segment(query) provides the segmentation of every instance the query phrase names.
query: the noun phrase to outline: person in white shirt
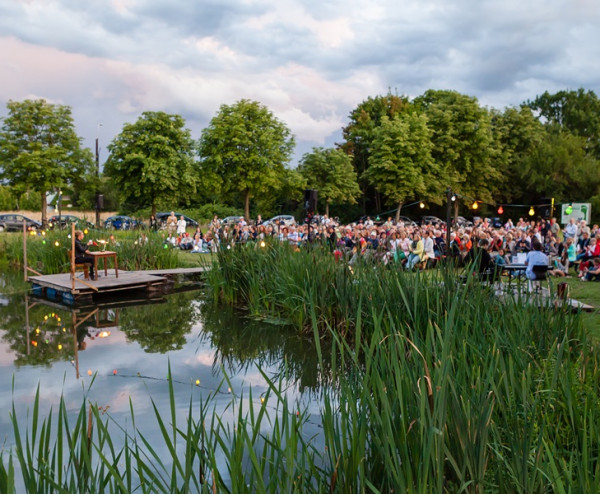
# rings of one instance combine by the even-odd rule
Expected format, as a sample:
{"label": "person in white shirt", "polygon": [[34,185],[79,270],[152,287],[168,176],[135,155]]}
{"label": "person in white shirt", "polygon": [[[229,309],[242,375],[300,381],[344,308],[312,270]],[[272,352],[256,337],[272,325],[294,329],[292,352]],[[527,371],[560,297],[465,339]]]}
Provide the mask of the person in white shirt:
{"label": "person in white shirt", "polygon": [[423,240],[424,251],[428,258],[430,259],[434,259],[435,257],[434,246],[434,242],[432,236],[432,232],[430,231],[426,231],[424,235]]}
{"label": "person in white shirt", "polygon": [[542,252],[542,246],[540,242],[534,239],[532,246],[532,250],[527,253],[525,264],[527,265],[526,272],[526,277],[530,280],[536,280],[536,275],[533,270],[533,266],[539,265],[543,265],[548,266],[549,263],[548,256]]}
{"label": "person in white shirt", "polygon": [[185,221],[183,214],[177,222],[177,228],[176,232],[178,236],[183,235],[186,231],[186,219]]}

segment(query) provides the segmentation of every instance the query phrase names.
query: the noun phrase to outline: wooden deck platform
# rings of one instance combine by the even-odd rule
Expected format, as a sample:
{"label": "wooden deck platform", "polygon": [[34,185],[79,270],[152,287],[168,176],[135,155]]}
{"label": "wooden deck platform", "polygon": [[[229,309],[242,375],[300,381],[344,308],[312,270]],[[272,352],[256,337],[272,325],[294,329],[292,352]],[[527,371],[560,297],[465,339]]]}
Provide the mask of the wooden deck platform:
{"label": "wooden deck platform", "polygon": [[86,280],[80,272],[76,273],[74,289],[70,273],[36,276],[29,276],[28,280],[32,283],[34,294],[71,305],[84,299],[88,300],[97,295],[113,294],[117,292],[130,292],[141,291],[150,292],[163,289],[173,276],[200,274],[206,272],[207,268],[201,267],[197,268],[183,268],[141,271],[129,271],[119,270],[118,278],[113,270],[109,269],[106,275],[100,270],[100,277],[96,280]]}
{"label": "wooden deck platform", "polygon": [[133,291],[137,290],[146,291],[159,290],[167,281],[167,277],[147,274],[142,271],[119,271],[118,279],[114,272],[110,272],[105,276],[103,272],[97,281],[85,280],[80,272],[76,274],[74,290],[70,273],[28,277],[32,284],[34,294],[43,295],[50,299],[61,300],[65,303],[73,305],[78,299],[91,298],[97,295],[108,294],[121,291]]}

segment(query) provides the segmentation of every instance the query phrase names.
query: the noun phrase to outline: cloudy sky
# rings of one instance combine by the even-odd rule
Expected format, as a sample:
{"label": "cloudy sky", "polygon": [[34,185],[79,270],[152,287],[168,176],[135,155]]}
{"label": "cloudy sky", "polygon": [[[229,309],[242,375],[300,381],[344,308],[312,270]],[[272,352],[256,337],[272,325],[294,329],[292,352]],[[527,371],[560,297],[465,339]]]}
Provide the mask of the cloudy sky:
{"label": "cloudy sky", "polygon": [[106,146],[127,122],[134,122],[144,110],[183,114],[195,139],[223,104],[231,104],[242,98],[260,101],[289,126],[297,140],[296,158],[311,147],[339,142],[350,111],[366,98],[391,91],[414,98],[428,89],[451,89],[477,97],[482,104],[500,109],[522,102],[544,92],[583,87],[600,94],[600,0],[585,0],[151,0],[0,0],[0,116],[6,115],[6,101],[40,98],[72,107],[77,130],[90,148],[99,137],[102,163],[106,157]]}

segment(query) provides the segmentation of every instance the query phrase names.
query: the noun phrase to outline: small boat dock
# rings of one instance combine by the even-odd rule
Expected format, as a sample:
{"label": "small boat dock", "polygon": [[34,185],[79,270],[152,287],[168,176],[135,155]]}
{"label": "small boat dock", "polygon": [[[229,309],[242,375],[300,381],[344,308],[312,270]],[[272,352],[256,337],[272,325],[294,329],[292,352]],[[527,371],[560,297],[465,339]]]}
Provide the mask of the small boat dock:
{"label": "small boat dock", "polygon": [[145,292],[164,291],[176,276],[186,276],[206,273],[207,268],[200,267],[198,268],[183,268],[140,271],[129,271],[119,270],[117,278],[115,270],[111,270],[106,274],[100,270],[100,277],[96,280],[83,279],[83,273],[77,273],[73,281],[70,273],[62,273],[58,274],[29,276],[27,280],[32,283],[33,293],[38,296],[42,296],[51,300],[60,301],[69,305],[95,297],[110,294],[114,295],[118,292]]}

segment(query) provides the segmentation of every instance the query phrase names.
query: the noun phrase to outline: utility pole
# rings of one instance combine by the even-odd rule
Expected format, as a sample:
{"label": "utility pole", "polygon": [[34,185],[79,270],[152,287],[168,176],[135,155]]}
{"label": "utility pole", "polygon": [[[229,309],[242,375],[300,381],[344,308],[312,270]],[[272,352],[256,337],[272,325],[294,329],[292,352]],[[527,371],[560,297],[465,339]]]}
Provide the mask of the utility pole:
{"label": "utility pole", "polygon": [[96,175],[96,180],[97,178],[96,187],[95,199],[96,221],[96,227],[100,227],[100,211],[101,207],[100,203],[99,180],[99,139],[98,135],[99,133],[99,128],[103,124],[98,122],[95,143],[95,153]]}
{"label": "utility pole", "polygon": [[446,255],[448,259],[451,255],[451,249],[450,244],[451,240],[450,237],[451,229],[452,199],[456,200],[450,188],[447,188],[446,194],[447,198],[446,224]]}

